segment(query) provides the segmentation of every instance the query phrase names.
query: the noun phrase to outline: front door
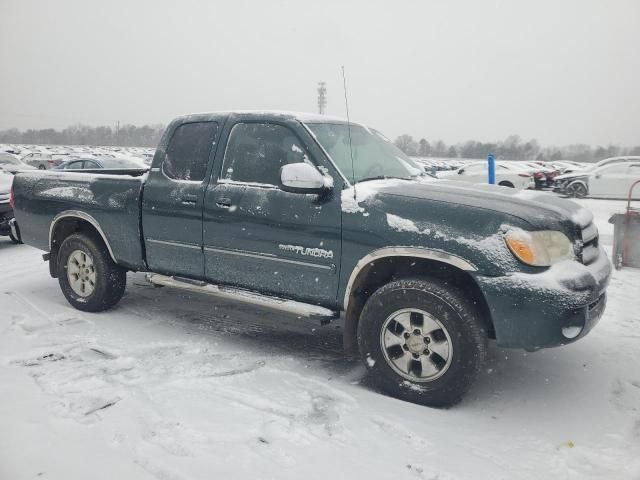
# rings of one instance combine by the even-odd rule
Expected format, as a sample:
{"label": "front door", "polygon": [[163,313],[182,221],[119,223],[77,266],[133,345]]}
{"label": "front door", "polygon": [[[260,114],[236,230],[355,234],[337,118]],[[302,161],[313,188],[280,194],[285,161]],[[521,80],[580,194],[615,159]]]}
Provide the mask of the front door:
{"label": "front door", "polygon": [[204,260],[202,248],[202,211],[205,179],[210,156],[214,155],[218,125],[214,122],[194,122],[179,125],[173,134],[160,164],[156,164],[156,159],[143,192],[142,219],[147,262],[151,271],[200,279],[204,279]]}
{"label": "front door", "polygon": [[341,211],[339,193],[334,189],[322,195],[285,192],[279,188],[279,170],[285,164],[303,162],[322,167],[311,155],[306,143],[300,138],[311,138],[301,126],[260,122],[239,122],[229,126],[230,132],[218,178],[211,181],[205,195],[203,233],[206,278],[211,282],[229,284],[311,302],[335,301],[338,284],[338,266],[341,246],[340,229]]}
{"label": "front door", "polygon": [[621,162],[615,164],[604,166],[593,172],[589,179],[589,194],[593,196],[616,198],[626,198],[629,186],[629,164]]}

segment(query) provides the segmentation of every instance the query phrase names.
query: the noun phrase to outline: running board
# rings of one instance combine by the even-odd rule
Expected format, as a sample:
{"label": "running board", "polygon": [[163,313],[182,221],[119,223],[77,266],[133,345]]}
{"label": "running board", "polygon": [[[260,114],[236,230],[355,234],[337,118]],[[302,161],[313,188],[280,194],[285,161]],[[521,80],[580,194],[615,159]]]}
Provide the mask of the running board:
{"label": "running board", "polygon": [[340,312],[315,305],[266,295],[251,291],[232,287],[220,286],[196,280],[173,276],[167,276],[159,274],[147,274],[147,280],[154,285],[172,287],[213,296],[227,300],[238,301],[269,309],[286,312],[294,315],[320,321],[323,325],[340,317]]}

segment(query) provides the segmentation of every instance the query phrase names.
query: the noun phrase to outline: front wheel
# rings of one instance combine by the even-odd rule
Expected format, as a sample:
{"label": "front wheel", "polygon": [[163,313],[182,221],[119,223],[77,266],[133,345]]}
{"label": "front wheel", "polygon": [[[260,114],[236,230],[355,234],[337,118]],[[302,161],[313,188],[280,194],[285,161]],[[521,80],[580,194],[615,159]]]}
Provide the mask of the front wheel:
{"label": "front wheel", "polygon": [[88,233],[75,233],[66,238],[62,244],[58,253],[58,277],[60,286],[64,295],[71,305],[80,310],[90,312],[99,312],[113,307],[123,296],[126,285],[126,270],[116,264],[112,259],[102,239],[95,235]]}
{"label": "front wheel", "polygon": [[458,402],[474,380],[486,356],[487,334],[478,312],[458,289],[438,280],[425,278],[395,280],[376,291],[368,300],[363,310],[358,327],[358,340],[360,352],[368,368],[371,379],[384,392],[392,396],[415,403],[438,407],[450,406]]}
{"label": "front wheel", "polygon": [[22,243],[19,239],[15,237],[11,231],[10,231],[8,235],[12,243],[16,244],[20,244]]}
{"label": "front wheel", "polygon": [[587,189],[585,185],[581,182],[573,182],[567,186],[567,191],[568,195],[574,198],[584,198],[587,194]]}

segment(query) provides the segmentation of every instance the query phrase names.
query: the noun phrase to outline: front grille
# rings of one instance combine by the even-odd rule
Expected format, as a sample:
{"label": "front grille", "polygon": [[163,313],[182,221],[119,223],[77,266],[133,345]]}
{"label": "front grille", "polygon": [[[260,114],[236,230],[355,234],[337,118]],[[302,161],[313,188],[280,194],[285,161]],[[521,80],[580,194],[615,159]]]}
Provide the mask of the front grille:
{"label": "front grille", "polygon": [[598,258],[599,252],[598,244],[599,240],[599,236],[597,228],[595,224],[591,223],[581,230],[581,239],[582,241],[579,254],[581,262],[586,265],[594,262]]}

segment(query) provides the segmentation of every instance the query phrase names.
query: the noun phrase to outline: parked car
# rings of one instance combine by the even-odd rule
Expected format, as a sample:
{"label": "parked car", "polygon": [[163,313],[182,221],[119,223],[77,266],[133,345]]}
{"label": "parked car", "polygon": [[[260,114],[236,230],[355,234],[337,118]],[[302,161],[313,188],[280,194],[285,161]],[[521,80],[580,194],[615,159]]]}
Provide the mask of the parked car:
{"label": "parked car", "polygon": [[18,171],[34,169],[34,167],[25,164],[12,154],[4,152],[0,152],[0,170],[10,173],[15,173]]}
{"label": "parked car", "polygon": [[522,162],[526,165],[530,167],[534,178],[536,189],[550,188],[554,185],[555,177],[561,174],[559,170],[542,162],[533,161],[529,162]]}
{"label": "parked car", "polygon": [[621,156],[617,157],[612,157],[601,160],[595,163],[589,164],[583,164],[579,167],[573,168],[569,168],[565,169],[565,173],[575,173],[592,171],[601,167],[611,164],[615,163],[632,162],[636,162],[640,161],[640,156]]}
{"label": "parked car", "polygon": [[[613,198],[627,199],[630,188],[635,181],[640,180],[640,158],[637,162],[630,161],[610,162],[592,170],[562,175],[556,178],[554,191],[571,197],[582,198],[587,196],[595,198]],[[640,189],[635,189],[635,196],[640,198]]]}
{"label": "parked car", "polygon": [[[532,174],[526,171],[521,167],[509,165],[508,162],[496,161],[496,184],[505,187],[521,189],[533,189],[535,186]],[[486,184],[488,181],[488,165],[486,161],[468,163],[457,170],[449,171],[442,171],[437,173],[438,178],[441,178],[476,183],[482,183]]]}
{"label": "parked car", "polygon": [[97,158],[78,158],[64,162],[53,169],[58,170],[67,170],[90,169],[148,169],[148,165],[139,159],[130,159],[106,157],[101,157]]}
{"label": "parked car", "polygon": [[69,154],[67,153],[54,154],[34,152],[29,154],[22,158],[22,162],[28,165],[30,165],[38,169],[43,170],[54,168],[70,158]]}
{"label": "parked car", "polygon": [[14,218],[13,211],[10,200],[10,193],[13,180],[13,175],[0,171],[0,236],[9,236],[13,243],[19,243],[17,236],[12,233],[10,225],[11,220]]}
{"label": "parked car", "polygon": [[[357,348],[373,382],[385,392],[406,400],[440,407],[459,401],[484,363],[488,338],[496,338],[499,346],[532,350],[568,344],[586,335],[602,316],[612,265],[598,242],[598,232],[590,212],[576,204],[548,194],[426,178],[408,157],[373,129],[322,115],[255,112],[186,115],[175,120],[166,129],[147,176],[133,172],[110,174],[32,171],[17,174],[13,183],[14,209],[24,242],[45,251],[50,270],[70,304],[79,310],[95,312],[112,308],[124,295],[127,271],[147,271],[150,283],[235,300],[326,322],[344,315],[343,339],[347,350]],[[523,188],[531,177],[515,175]]]}

